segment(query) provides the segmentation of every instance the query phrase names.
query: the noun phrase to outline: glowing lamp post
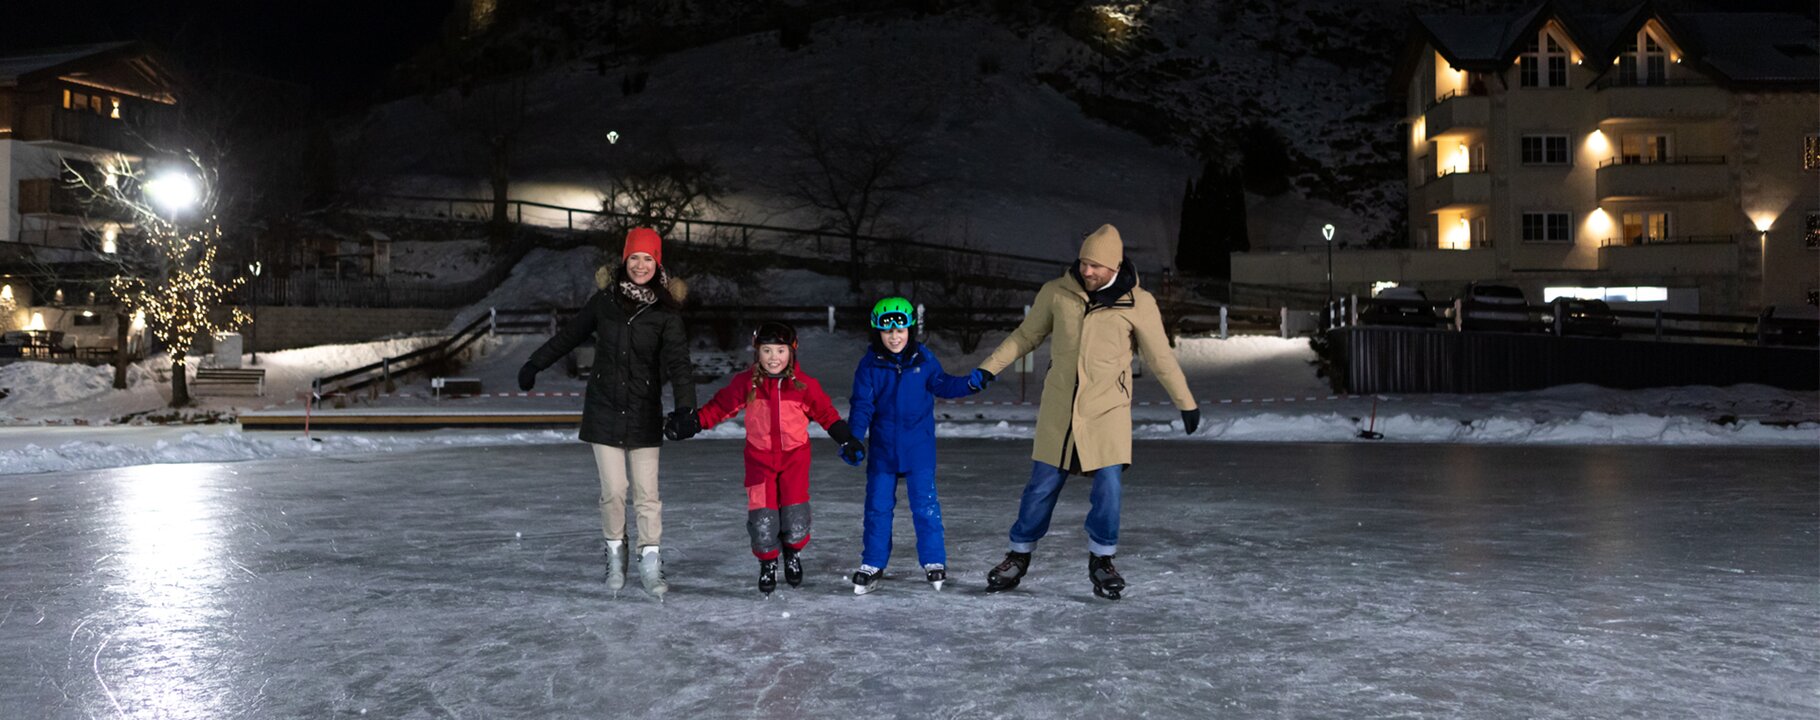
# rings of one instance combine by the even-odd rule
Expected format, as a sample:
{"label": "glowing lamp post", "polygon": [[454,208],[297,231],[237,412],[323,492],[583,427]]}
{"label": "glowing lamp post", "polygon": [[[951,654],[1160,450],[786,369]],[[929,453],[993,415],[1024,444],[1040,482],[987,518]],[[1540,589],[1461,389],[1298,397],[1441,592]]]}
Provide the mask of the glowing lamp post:
{"label": "glowing lamp post", "polygon": [[187,174],[176,172],[168,172],[158,176],[147,182],[144,186],[145,193],[155,206],[169,216],[174,216],[196,205],[201,196],[201,190],[196,180]]}
{"label": "glowing lamp post", "polygon": [[1335,227],[1331,224],[1325,224],[1322,228],[1321,232],[1326,242],[1327,254],[1327,271],[1326,275],[1327,287],[1330,303],[1334,298],[1333,284],[1333,264],[1332,257],[1333,243],[1332,243],[1335,232]]}
{"label": "glowing lamp post", "polygon": [[262,262],[256,261],[246,267],[254,279],[251,291],[251,314],[249,338],[252,365],[258,365],[257,350],[257,334],[258,330],[257,317],[257,295],[259,291],[258,278],[262,271]]}

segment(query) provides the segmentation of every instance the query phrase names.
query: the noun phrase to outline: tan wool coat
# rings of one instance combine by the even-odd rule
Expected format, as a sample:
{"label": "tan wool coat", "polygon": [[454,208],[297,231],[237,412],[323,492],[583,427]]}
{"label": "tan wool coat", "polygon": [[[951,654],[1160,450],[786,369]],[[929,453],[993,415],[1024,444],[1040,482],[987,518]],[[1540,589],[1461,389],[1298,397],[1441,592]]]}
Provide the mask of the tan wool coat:
{"label": "tan wool coat", "polygon": [[1132,463],[1131,364],[1134,348],[1142,355],[1144,365],[1163,386],[1179,410],[1197,408],[1166,335],[1158,306],[1152,294],[1135,286],[1110,306],[1088,310],[1088,294],[1071,272],[1042,286],[1021,325],[979,366],[995,375],[1041,345],[1045,338],[1051,339],[1051,363],[1045,375],[1032,459],[1066,469],[1072,469],[1071,454],[1078,452],[1079,470],[1087,471]]}

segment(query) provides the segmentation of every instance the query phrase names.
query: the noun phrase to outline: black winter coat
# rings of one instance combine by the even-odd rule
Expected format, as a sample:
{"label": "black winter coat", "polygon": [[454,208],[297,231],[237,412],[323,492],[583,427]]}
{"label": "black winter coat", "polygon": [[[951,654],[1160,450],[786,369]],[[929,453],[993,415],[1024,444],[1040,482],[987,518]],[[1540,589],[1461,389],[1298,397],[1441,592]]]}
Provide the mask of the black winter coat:
{"label": "black winter coat", "polygon": [[541,372],[593,335],[596,339],[595,356],[585,395],[580,440],[622,448],[658,447],[662,444],[663,415],[660,386],[665,382],[671,384],[675,408],[695,408],[696,396],[683,321],[677,312],[659,303],[633,304],[614,291],[612,284],[594,294],[584,307],[529,357],[529,362]]}

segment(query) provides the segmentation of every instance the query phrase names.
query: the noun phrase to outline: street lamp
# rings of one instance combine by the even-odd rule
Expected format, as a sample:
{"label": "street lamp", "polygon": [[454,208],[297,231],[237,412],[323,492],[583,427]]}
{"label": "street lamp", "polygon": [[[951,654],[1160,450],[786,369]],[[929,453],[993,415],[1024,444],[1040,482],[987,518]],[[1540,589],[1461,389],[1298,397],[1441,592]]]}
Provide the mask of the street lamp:
{"label": "street lamp", "polygon": [[171,171],[158,175],[144,184],[144,191],[152,203],[169,215],[175,215],[196,205],[201,197],[201,190],[196,179],[182,172]]}
{"label": "street lamp", "polygon": [[258,279],[262,271],[262,262],[256,261],[246,266],[254,279],[251,292],[251,331],[249,335],[249,342],[251,353],[251,365],[258,365],[257,350],[257,334],[258,330],[257,309]]}
{"label": "street lamp", "polygon": [[1326,242],[1327,252],[1327,289],[1330,301],[1331,302],[1334,296],[1333,285],[1333,266],[1332,259],[1333,239],[1335,232],[1335,227],[1331,224],[1325,224],[1321,231]]}

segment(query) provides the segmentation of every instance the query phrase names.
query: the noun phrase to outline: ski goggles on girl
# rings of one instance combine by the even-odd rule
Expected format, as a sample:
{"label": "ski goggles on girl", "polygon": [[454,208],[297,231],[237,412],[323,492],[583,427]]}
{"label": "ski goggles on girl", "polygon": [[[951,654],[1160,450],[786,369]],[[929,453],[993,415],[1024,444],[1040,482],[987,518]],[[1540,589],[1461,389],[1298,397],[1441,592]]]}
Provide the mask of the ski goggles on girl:
{"label": "ski goggles on girl", "polygon": [[887,312],[873,317],[872,325],[875,329],[884,330],[904,328],[910,327],[914,324],[911,317],[907,313],[901,312]]}

